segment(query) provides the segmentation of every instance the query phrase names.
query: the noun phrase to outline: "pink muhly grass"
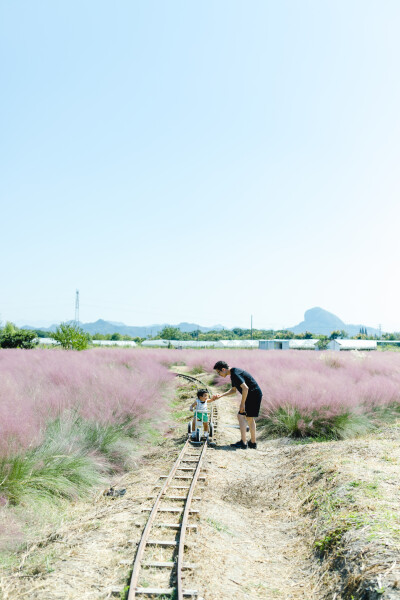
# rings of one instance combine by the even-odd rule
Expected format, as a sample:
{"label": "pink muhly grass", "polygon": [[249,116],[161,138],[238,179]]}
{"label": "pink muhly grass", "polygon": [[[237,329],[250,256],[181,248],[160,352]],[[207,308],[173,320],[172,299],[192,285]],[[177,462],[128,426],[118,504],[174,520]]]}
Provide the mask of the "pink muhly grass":
{"label": "pink muhly grass", "polygon": [[0,390],[0,456],[14,452],[17,447],[35,446],[40,441],[45,425],[67,410],[75,409],[83,419],[102,423],[119,423],[127,419],[138,426],[146,419],[161,420],[165,407],[164,389],[173,376],[151,351],[147,352],[125,349],[94,349],[83,353],[67,352],[56,350],[0,350],[0,375],[2,383]]}
{"label": "pink muhly grass", "polygon": [[[258,382],[263,392],[262,414],[266,417],[285,407],[295,409],[304,416],[320,413],[328,420],[345,413],[359,414],[368,413],[374,409],[400,403],[400,353],[370,353],[370,354],[338,353],[303,351],[223,350],[200,350],[175,351],[175,360],[177,356],[190,367],[202,365],[210,373],[216,360],[225,360],[229,365],[242,368],[250,372]],[[218,378],[218,384],[231,383],[229,378]]]}

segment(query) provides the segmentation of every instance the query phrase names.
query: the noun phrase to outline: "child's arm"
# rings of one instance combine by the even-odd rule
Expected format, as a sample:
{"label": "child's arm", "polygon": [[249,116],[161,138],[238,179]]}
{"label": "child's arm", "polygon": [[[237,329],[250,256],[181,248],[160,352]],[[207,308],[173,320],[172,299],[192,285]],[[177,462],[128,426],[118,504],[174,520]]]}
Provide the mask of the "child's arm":
{"label": "child's arm", "polygon": [[190,409],[191,410],[193,410],[196,405],[196,401],[195,401],[191,404]]}

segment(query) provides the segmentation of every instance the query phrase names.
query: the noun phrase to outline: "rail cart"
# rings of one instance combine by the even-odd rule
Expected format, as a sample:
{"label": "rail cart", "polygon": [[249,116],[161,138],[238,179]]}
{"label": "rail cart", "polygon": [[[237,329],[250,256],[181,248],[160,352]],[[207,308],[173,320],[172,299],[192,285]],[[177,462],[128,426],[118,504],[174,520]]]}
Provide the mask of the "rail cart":
{"label": "rail cart", "polygon": [[204,429],[204,424],[201,418],[198,418],[198,413],[204,414],[204,412],[195,410],[194,412],[195,426],[193,430],[193,419],[191,418],[188,424],[188,436],[190,440],[196,442],[200,442],[208,437],[208,441],[212,441],[214,436],[214,430],[215,428],[213,420],[213,410],[207,412],[209,420],[208,423],[209,427],[208,436]]}

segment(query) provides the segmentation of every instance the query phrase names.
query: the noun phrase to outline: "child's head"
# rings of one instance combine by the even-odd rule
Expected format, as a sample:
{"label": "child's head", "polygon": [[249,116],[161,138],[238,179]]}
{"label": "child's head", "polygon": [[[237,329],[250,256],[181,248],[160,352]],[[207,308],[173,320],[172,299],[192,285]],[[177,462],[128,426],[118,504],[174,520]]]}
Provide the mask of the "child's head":
{"label": "child's head", "polygon": [[208,391],[205,389],[199,389],[197,392],[197,398],[201,401],[203,402],[207,400],[209,396]]}

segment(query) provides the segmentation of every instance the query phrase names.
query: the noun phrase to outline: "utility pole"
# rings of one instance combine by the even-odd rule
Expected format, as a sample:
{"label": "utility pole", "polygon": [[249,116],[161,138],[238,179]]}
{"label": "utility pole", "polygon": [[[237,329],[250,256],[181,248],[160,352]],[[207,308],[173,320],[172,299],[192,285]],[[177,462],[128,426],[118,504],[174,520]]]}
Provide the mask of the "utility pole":
{"label": "utility pole", "polygon": [[378,325],[379,331],[379,337],[381,340],[382,336],[382,324],[380,324]]}
{"label": "utility pole", "polygon": [[253,338],[253,315],[251,315],[251,341]]}
{"label": "utility pole", "polygon": [[79,290],[76,290],[75,310],[75,324],[78,325],[79,325]]}

